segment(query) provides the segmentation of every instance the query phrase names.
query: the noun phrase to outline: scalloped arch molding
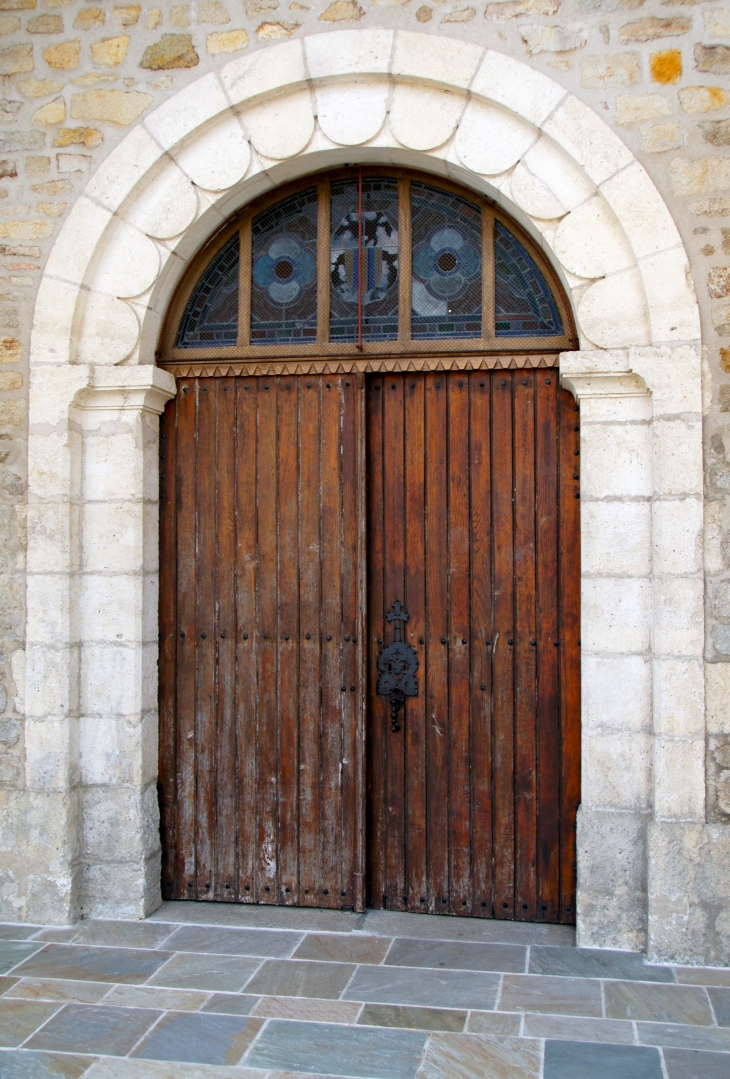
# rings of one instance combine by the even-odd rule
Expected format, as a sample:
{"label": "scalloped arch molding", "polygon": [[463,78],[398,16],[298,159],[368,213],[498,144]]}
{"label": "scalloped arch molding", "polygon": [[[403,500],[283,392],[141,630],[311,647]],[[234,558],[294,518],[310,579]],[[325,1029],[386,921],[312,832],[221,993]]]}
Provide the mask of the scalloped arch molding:
{"label": "scalloped arch molding", "polygon": [[26,675],[26,789],[19,793],[5,831],[11,840],[0,853],[0,918],[63,923],[80,915],[139,918],[159,904],[159,839],[157,829],[157,417],[174,391],[174,378],[153,365],[160,327],[171,294],[194,252],[234,211],[277,184],[317,169],[354,161],[408,165],[446,175],[494,198],[540,241],[564,281],[580,327],[581,351],[560,356],[561,378],[581,402],[583,763],[578,843],[578,935],[582,945],[647,949],[652,957],[682,962],[730,962],[730,829],[705,823],[701,411],[698,313],[681,238],[655,186],[627,148],[589,108],[546,76],[504,55],[451,38],[375,29],[328,32],[263,48],[193,82],[133,128],[102,164],[73,207],[50,254],[38,296],[31,345]]}

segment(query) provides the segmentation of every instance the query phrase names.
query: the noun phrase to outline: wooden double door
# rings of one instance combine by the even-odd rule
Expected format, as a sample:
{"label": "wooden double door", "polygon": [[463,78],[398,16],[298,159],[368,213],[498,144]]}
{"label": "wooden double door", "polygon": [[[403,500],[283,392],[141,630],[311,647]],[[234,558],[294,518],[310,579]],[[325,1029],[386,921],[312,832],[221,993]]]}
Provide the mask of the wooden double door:
{"label": "wooden double door", "polygon": [[[571,923],[575,908],[575,821],[579,795],[579,412],[554,368],[535,370],[181,378],[161,430],[160,773],[164,897],[355,909],[376,908]],[[380,654],[401,634],[413,657],[415,691],[394,714],[392,698],[378,692]],[[387,620],[400,608],[408,621]]]}

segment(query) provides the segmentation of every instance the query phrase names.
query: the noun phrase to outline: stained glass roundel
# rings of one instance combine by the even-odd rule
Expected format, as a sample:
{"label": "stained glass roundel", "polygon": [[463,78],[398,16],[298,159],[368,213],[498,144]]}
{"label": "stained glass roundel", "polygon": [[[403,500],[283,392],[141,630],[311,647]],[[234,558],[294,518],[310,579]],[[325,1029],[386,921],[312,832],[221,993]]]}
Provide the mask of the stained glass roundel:
{"label": "stained glass roundel", "polygon": [[544,276],[524,246],[506,229],[499,222],[495,222],[495,286],[496,320],[495,331],[497,337],[529,337],[556,336],[564,334],[563,323],[554,298]]}
{"label": "stained glass roundel", "polygon": [[236,232],[213,258],[201,276],[189,300],[179,327],[176,343],[177,348],[225,347],[236,344],[238,333],[239,257],[239,236]]}
{"label": "stained glass roundel", "polygon": [[313,187],[282,200],[252,219],[252,235],[251,343],[255,345],[294,343],[304,343],[316,337],[317,315],[316,307],[317,189]]}

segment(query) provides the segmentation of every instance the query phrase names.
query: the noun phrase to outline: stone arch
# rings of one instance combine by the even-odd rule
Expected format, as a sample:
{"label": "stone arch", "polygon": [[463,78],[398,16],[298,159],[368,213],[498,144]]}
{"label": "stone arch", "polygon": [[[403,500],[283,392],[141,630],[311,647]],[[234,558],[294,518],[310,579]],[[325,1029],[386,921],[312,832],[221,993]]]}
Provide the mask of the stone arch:
{"label": "stone arch", "polygon": [[[231,214],[271,187],[307,172],[351,162],[403,164],[450,177],[492,197],[527,228],[547,252],[573,302],[583,350],[561,356],[561,378],[583,403],[584,652],[584,794],[579,836],[579,936],[584,944],[634,948],[648,945],[655,956],[678,956],[662,908],[664,877],[654,877],[654,915],[646,884],[652,873],[652,842],[667,845],[668,826],[704,822],[702,634],[702,578],[693,551],[702,526],[699,318],[684,250],[673,220],[650,178],[616,134],[585,105],[546,76],[500,53],[451,38],[375,29],[330,32],[264,48],[201,78],[170,98],[134,128],[101,165],[72,209],[52,249],[38,295],[31,345],[27,723],[27,783],[57,843],[44,881],[18,868],[16,905],[28,920],[63,922],[79,913],[139,917],[159,903],[159,860],[155,837],[156,625],[156,417],[174,391],[172,376],[154,367],[155,349],[167,303],[190,258]],[[631,685],[624,721],[599,687]],[[681,721],[669,722],[671,686],[686,699]],[[680,642],[671,621],[691,628]],[[672,454],[679,441],[684,448],[681,469]]]}

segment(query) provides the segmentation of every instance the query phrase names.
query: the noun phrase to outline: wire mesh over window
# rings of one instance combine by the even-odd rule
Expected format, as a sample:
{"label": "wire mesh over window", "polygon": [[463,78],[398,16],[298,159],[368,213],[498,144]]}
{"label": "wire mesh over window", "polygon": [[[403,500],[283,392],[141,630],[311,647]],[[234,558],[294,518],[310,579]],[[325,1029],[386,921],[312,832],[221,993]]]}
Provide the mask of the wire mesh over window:
{"label": "wire mesh over window", "polygon": [[411,188],[412,234],[412,335],[413,339],[480,338],[482,333],[482,295],[481,212],[480,207],[444,190],[413,181]]}
{"label": "wire mesh over window", "polygon": [[229,347],[236,344],[238,333],[239,263],[239,236],[237,231],[211,261],[196,285],[186,307],[180,323],[176,344],[176,348]]}
{"label": "wire mesh over window", "polygon": [[317,188],[313,187],[282,200],[252,219],[251,345],[264,345],[312,342],[316,338],[317,322]]}
{"label": "wire mesh over window", "polygon": [[[361,290],[362,340],[367,341],[387,341],[398,337],[398,188],[396,179],[369,177],[362,179],[362,222],[359,226],[358,180],[333,182],[331,188],[330,235],[330,340],[334,342],[353,342],[358,340],[358,294]],[[358,259],[358,237],[362,238],[362,256]]]}
{"label": "wire mesh over window", "polygon": [[558,336],[564,333],[562,320],[553,296],[543,275],[527,251],[505,227],[495,221],[495,271],[496,337],[541,336]]}

